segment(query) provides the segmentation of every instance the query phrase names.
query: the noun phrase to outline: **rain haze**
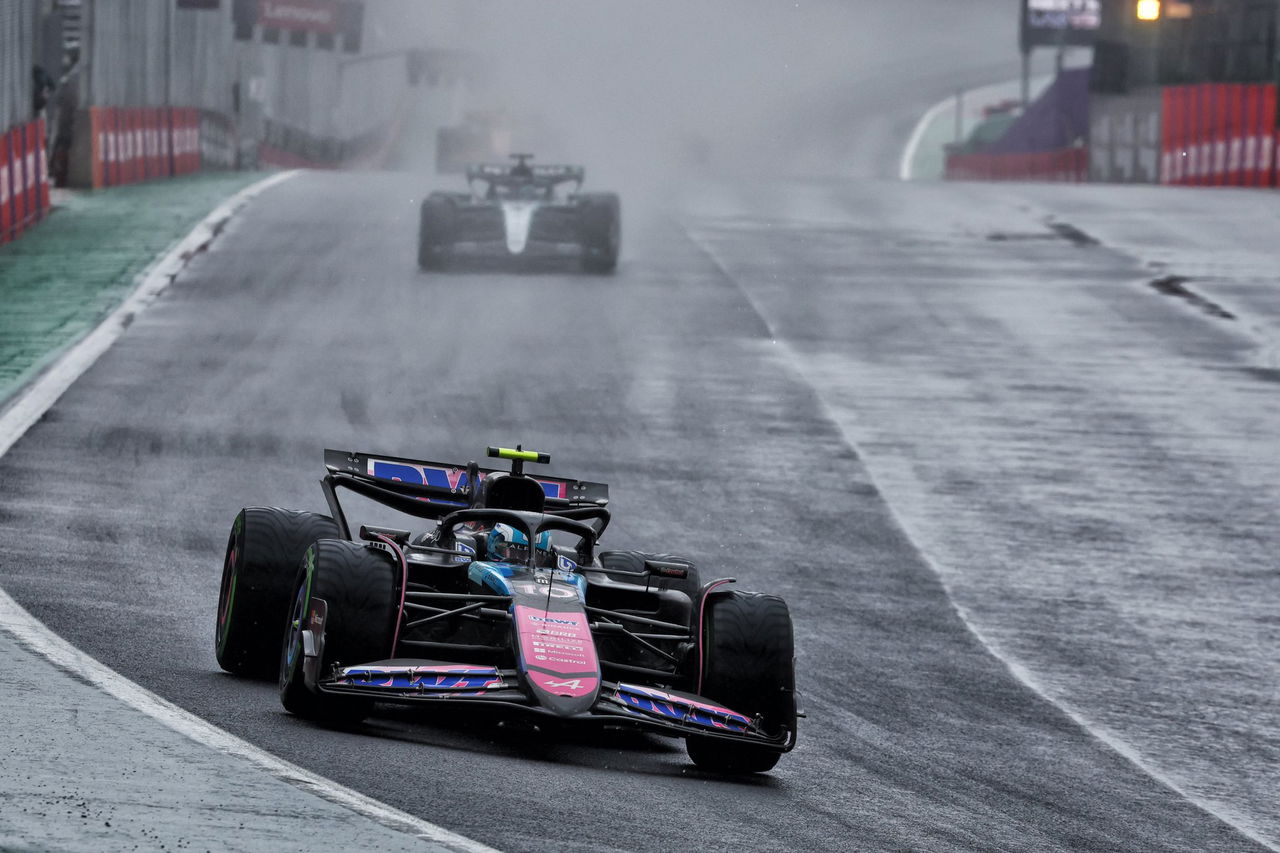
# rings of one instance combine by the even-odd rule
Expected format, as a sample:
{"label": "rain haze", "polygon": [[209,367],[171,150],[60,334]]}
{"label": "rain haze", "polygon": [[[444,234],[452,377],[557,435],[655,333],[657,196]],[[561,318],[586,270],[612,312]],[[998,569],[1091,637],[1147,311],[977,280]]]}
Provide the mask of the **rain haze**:
{"label": "rain haze", "polygon": [[0,848],[515,851],[1280,851],[1280,570],[1280,297],[1276,80],[1279,0],[778,0],[0,0],[0,657]]}

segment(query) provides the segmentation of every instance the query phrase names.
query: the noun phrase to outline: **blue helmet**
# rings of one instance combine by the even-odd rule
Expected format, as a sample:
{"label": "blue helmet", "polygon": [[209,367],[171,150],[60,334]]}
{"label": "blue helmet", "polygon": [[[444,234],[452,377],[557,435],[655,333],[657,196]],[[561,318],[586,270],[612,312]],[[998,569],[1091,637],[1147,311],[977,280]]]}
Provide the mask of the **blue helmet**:
{"label": "blue helmet", "polygon": [[[521,531],[509,525],[500,523],[494,525],[487,538],[486,545],[487,558],[496,562],[527,564],[530,553],[528,536]],[[551,548],[551,531],[545,531],[536,536],[536,547],[538,551],[549,553]]]}

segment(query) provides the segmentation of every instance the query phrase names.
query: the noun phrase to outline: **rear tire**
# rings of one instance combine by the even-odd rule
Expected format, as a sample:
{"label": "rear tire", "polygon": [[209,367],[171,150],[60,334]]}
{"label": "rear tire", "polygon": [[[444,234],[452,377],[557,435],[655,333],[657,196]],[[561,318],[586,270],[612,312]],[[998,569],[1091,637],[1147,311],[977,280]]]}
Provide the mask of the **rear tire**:
{"label": "rear tire", "polygon": [[313,542],[321,538],[335,538],[341,535],[338,525],[329,516],[275,508],[251,507],[242,510],[233,524],[224,560],[215,631],[215,651],[219,665],[229,673],[268,680],[275,676],[293,583],[301,557]]}
{"label": "rear tire", "polygon": [[373,707],[373,699],[313,692],[304,682],[302,632],[313,599],[323,599],[328,607],[318,677],[325,677],[335,664],[356,665],[390,657],[399,607],[399,575],[391,557],[378,550],[349,541],[326,539],[314,543],[307,551],[298,569],[288,630],[281,645],[279,661],[281,703],[288,711],[303,718],[330,723],[356,723],[368,715]]}
{"label": "rear tire", "polygon": [[619,197],[613,193],[593,193],[579,196],[580,237],[583,253],[581,260],[582,270],[596,274],[607,274],[615,271],[619,259],[621,239],[621,207]]}
{"label": "rear tire", "polygon": [[418,253],[418,266],[424,270],[441,270],[447,265],[449,250],[453,243],[456,220],[455,204],[453,199],[433,192],[421,205]]}
{"label": "rear tire", "polygon": [[[765,731],[774,736],[796,729],[793,626],[786,603],[776,596],[733,591],[712,593],[706,602],[703,642],[704,664],[700,694],[739,713],[760,717]],[[699,768],[717,773],[734,774],[763,773],[773,768],[781,756],[781,750],[706,737],[690,736],[686,744],[689,756]]]}

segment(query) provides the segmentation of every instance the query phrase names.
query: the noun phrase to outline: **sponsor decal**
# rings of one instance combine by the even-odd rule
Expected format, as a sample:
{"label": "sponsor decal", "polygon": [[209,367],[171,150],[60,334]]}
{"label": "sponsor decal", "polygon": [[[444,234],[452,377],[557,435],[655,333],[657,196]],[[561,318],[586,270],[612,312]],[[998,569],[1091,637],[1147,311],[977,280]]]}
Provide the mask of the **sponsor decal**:
{"label": "sponsor decal", "polygon": [[571,680],[559,681],[550,680],[546,682],[546,686],[553,688],[569,688],[573,690],[581,690],[583,687],[583,679],[576,678]]}
{"label": "sponsor decal", "polygon": [[595,677],[584,677],[562,681],[537,671],[531,670],[529,674],[530,679],[539,687],[551,694],[576,698],[589,695],[595,691],[599,684],[599,679]]}
{"label": "sponsor decal", "polygon": [[534,684],[555,695],[577,697],[589,695],[596,690],[599,684],[597,659],[593,643],[584,613],[549,613],[518,604],[514,609],[520,640],[520,648],[530,678]]}
{"label": "sponsor decal", "polygon": [[512,584],[513,588],[523,594],[549,596],[554,599],[575,599],[579,597],[577,590],[558,586],[552,586],[548,589],[546,580],[541,579],[534,583],[523,581]]}
{"label": "sponsor decal", "polygon": [[260,0],[258,22],[262,27],[329,33],[336,33],[338,29],[338,5],[336,0]]}
{"label": "sponsor decal", "polygon": [[426,666],[412,667],[359,666],[343,669],[333,682],[340,685],[371,686],[426,692],[463,690],[472,691],[501,688],[505,686],[502,675],[492,667],[442,666]]}
{"label": "sponsor decal", "polygon": [[738,732],[749,731],[750,719],[729,709],[694,699],[675,695],[656,689],[621,683],[613,697],[628,708],[707,728]]}
{"label": "sponsor decal", "polygon": [[[467,472],[464,468],[419,465],[369,458],[367,462],[366,473],[371,476],[396,482],[404,482],[416,485],[426,485],[456,491],[467,488],[468,482]],[[567,494],[567,482],[548,480],[533,478],[542,486],[547,498],[565,498]]]}

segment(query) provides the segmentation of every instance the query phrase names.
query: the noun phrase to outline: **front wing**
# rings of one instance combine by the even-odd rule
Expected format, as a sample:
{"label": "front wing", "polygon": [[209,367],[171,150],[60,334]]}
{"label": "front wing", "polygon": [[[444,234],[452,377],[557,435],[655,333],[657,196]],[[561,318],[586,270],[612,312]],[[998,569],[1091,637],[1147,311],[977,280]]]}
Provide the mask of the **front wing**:
{"label": "front wing", "polygon": [[758,721],[690,694],[619,682],[602,682],[597,701],[588,712],[568,717],[556,715],[534,703],[519,686],[518,671],[485,666],[404,660],[393,660],[341,668],[315,685],[321,692],[335,694],[359,694],[391,703],[450,702],[483,703],[577,722],[629,726],[675,737],[702,736],[745,742],[789,752],[795,744],[794,730],[781,737],[770,737],[759,728]]}
{"label": "front wing", "polygon": [[459,208],[450,244],[455,254],[464,255],[494,254],[527,257],[567,256],[580,254],[583,246],[582,233],[576,209],[570,205],[542,205],[530,214],[530,219],[514,234],[510,232],[500,204],[478,204],[473,206]]}

